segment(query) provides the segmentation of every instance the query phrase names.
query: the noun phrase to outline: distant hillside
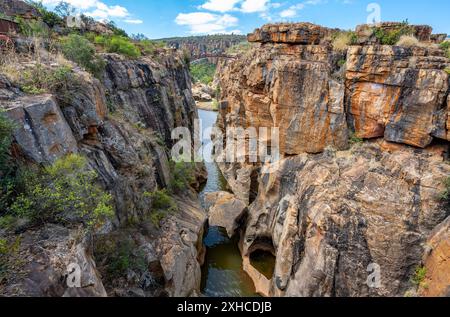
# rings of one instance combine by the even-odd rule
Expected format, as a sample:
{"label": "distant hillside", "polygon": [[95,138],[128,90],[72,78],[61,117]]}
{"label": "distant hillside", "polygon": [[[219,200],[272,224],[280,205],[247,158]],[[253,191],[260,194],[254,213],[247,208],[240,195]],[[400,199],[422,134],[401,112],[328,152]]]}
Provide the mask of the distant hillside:
{"label": "distant hillside", "polygon": [[233,35],[235,34],[227,35],[223,34],[221,35],[193,36],[189,37],[179,37],[160,39],[160,41],[166,42],[169,47],[180,49],[185,49],[190,52],[192,60],[196,60],[206,58],[211,62],[216,64],[221,54],[224,54],[231,47],[240,43],[248,41],[245,35]]}

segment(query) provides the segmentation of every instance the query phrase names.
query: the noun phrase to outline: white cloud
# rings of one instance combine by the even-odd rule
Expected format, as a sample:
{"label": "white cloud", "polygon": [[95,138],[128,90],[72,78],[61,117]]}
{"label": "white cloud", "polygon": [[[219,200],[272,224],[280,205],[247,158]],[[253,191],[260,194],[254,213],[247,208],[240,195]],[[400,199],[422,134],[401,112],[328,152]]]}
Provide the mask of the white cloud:
{"label": "white cloud", "polygon": [[125,23],[132,24],[143,24],[144,22],[142,20],[138,19],[128,19],[124,20]]}
{"label": "white cloud", "polygon": [[262,12],[267,11],[269,8],[270,0],[244,0],[244,1],[241,6],[241,11],[245,13],[249,13]]}
{"label": "white cloud", "polygon": [[175,21],[178,25],[187,26],[190,28],[190,33],[194,34],[217,33],[230,33],[229,28],[237,26],[239,22],[237,18],[228,14],[220,15],[204,12],[196,12],[192,13],[181,13],[176,17]]}
{"label": "white cloud", "polygon": [[[97,0],[66,0],[64,1],[68,3],[77,9],[82,10],[86,10],[95,7],[99,1]],[[44,0],[41,2],[45,5],[53,6],[57,6],[61,1],[62,0]]]}
{"label": "white cloud", "polygon": [[[100,20],[121,19],[127,19],[123,22],[134,24],[140,24],[144,21],[137,19],[131,18],[131,14],[129,12],[125,7],[118,5],[108,5],[101,1],[97,0],[64,0],[71,5],[79,12]],[[42,0],[43,4],[47,6],[56,7],[62,0]]]}
{"label": "white cloud", "polygon": [[205,10],[221,12],[222,13],[235,10],[235,5],[242,1],[243,0],[208,0],[207,2],[200,6],[199,5],[199,9],[205,9]]}
{"label": "white cloud", "polygon": [[280,16],[280,17],[285,18],[290,18],[294,17],[298,15],[298,11],[302,10],[305,6],[305,4],[301,3],[294,5],[285,10],[281,11]]}
{"label": "white cloud", "polygon": [[90,12],[87,12],[86,14],[95,18],[101,19],[118,18],[125,18],[130,16],[130,15],[127,9],[121,6],[115,5],[117,6],[109,6],[101,2],[97,2],[96,9]]}

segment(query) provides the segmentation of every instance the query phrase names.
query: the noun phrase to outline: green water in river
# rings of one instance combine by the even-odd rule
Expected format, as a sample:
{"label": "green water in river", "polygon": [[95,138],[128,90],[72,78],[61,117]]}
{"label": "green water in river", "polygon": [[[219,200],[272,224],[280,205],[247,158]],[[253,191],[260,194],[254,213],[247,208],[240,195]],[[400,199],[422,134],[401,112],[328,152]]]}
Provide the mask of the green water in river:
{"label": "green water in river", "polygon": [[[224,229],[216,227],[209,228],[204,240],[207,251],[205,262],[202,268],[202,294],[208,297],[249,297],[256,296],[254,285],[249,276],[243,271],[242,264],[242,258],[239,250],[237,241],[229,239]],[[208,173],[208,181],[200,196],[202,202],[206,193],[226,190],[226,183],[220,171],[215,163],[205,163]],[[199,110],[199,116],[202,121],[203,130],[214,125],[217,118],[217,113],[211,111]],[[210,135],[203,135],[203,142],[210,142]],[[203,154],[204,158],[208,158],[212,155],[205,150]]]}

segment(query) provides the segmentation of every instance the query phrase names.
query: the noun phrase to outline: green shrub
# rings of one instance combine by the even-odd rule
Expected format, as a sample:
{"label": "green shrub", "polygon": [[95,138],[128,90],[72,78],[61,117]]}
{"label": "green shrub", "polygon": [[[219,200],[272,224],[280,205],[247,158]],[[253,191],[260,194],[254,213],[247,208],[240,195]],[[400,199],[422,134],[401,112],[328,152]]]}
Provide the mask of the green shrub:
{"label": "green shrub", "polygon": [[440,48],[445,51],[446,57],[449,58],[450,58],[450,41],[446,40],[448,41],[445,41],[440,44]]}
{"label": "green shrub", "polygon": [[444,181],[445,189],[443,193],[441,193],[441,197],[440,197],[442,201],[445,201],[449,203],[450,205],[450,177],[449,177]]}
{"label": "green shrub", "polygon": [[58,160],[52,165],[44,168],[31,177],[29,179],[25,186],[24,192],[19,195],[11,207],[13,214],[19,217],[25,217],[38,224],[49,222],[65,222],[67,218],[75,216],[79,218],[91,229],[98,228],[109,218],[114,217],[114,213],[111,203],[112,197],[101,189],[95,182],[97,178],[96,172],[88,169],[86,158],[72,154]]}
{"label": "green shrub", "polygon": [[363,138],[358,137],[355,132],[350,135],[350,137],[349,141],[350,145],[354,145],[363,143],[364,142]]}
{"label": "green shrub", "polygon": [[11,215],[7,215],[0,217],[0,228],[8,230],[13,230],[11,229],[15,228],[17,222],[17,218]]}
{"label": "green shrub", "polygon": [[105,271],[107,279],[126,277],[129,270],[136,271],[139,273],[143,273],[147,268],[147,263],[144,252],[137,249],[138,245],[130,237],[121,235],[123,236],[104,236],[99,238],[94,249],[94,254],[97,263],[105,263]]}
{"label": "green shrub", "polygon": [[0,214],[5,211],[11,200],[13,192],[14,187],[13,168],[13,162],[10,155],[10,150],[13,139],[13,133],[16,126],[12,121],[7,118],[4,114],[0,112]]}
{"label": "green shrub", "polygon": [[2,284],[3,280],[8,278],[14,272],[11,272],[12,267],[16,266],[20,266],[20,260],[18,257],[18,253],[20,248],[21,242],[20,238],[16,238],[13,242],[9,242],[6,238],[0,238],[0,284]]}
{"label": "green shrub", "polygon": [[107,52],[112,53],[117,53],[132,58],[138,58],[141,54],[139,49],[129,38],[121,36],[113,35],[115,36],[107,36],[99,35],[94,38],[94,43],[103,47]]}
{"label": "green shrub", "polygon": [[153,41],[146,39],[138,41],[136,45],[140,48],[140,50],[144,55],[148,55],[150,56],[154,55],[157,51],[159,49],[163,49],[167,46],[164,42],[158,41]]}
{"label": "green shrub", "polygon": [[77,77],[73,73],[71,68],[67,66],[51,67],[42,64],[38,64],[34,67],[26,70],[21,74],[20,83],[19,83],[23,91],[30,94],[52,93],[60,100],[66,102],[70,102],[74,96],[76,89],[75,89],[79,84]]}
{"label": "green shrub", "polygon": [[112,30],[115,36],[128,38],[128,34],[122,29],[117,27],[117,26],[114,21],[110,21],[106,24],[109,29]]}
{"label": "green shrub", "polygon": [[186,189],[189,188],[190,184],[194,181],[194,171],[195,173],[194,167],[192,163],[180,162],[174,162],[170,162],[171,168],[171,175],[172,179],[169,185],[169,188],[172,193],[177,193]]}
{"label": "green shrub", "polygon": [[415,272],[414,276],[412,278],[412,282],[417,286],[421,286],[421,285],[425,280],[427,274],[427,270],[426,267],[418,267]]}
{"label": "green shrub", "polygon": [[41,1],[34,1],[28,0],[27,3],[34,7],[40,14],[42,18],[44,23],[46,23],[48,26],[52,28],[57,25],[61,25],[64,23],[63,19],[54,12],[47,10],[46,8]]}
{"label": "green shrub", "polygon": [[170,195],[170,194],[166,189],[162,189],[151,193],[144,193],[144,197],[151,199],[151,212],[149,216],[150,221],[157,227],[159,227],[162,220],[168,215],[177,211],[177,205],[174,199]]}
{"label": "green shrub", "polygon": [[388,31],[378,27],[374,29],[374,33],[375,37],[379,40],[382,45],[394,45],[399,42],[400,38],[405,35],[414,35],[414,29],[410,26],[409,26],[408,22],[403,22],[403,24],[397,29]]}
{"label": "green shrub", "polygon": [[159,190],[149,194],[148,195],[152,200],[152,209],[155,210],[166,210],[172,212],[176,211],[177,206],[173,199],[170,195],[167,190],[163,189],[164,190]]}
{"label": "green shrub", "polygon": [[10,167],[10,157],[9,152],[13,139],[13,133],[16,126],[15,124],[2,113],[0,111],[0,175],[6,172]]}
{"label": "green shrub", "polygon": [[17,18],[16,21],[19,25],[20,33],[28,37],[49,38],[50,36],[50,30],[48,26],[41,20],[25,20],[22,18]]}
{"label": "green shrub", "polygon": [[200,82],[204,84],[209,84],[214,80],[214,76],[216,71],[216,66],[213,64],[208,62],[206,63],[191,64],[190,68],[191,74],[195,82]]}
{"label": "green shrub", "polygon": [[103,59],[96,55],[96,51],[94,46],[89,42],[89,40],[82,36],[74,34],[68,36],[61,39],[61,48],[63,53],[66,58],[78,64],[97,77],[99,77],[103,72],[105,68],[106,63]]}

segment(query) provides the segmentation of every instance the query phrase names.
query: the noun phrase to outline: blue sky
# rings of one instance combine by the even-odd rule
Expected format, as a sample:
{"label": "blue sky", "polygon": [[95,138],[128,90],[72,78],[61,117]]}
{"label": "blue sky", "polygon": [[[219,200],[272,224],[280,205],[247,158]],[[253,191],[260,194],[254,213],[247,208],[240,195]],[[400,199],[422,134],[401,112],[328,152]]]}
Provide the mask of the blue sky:
{"label": "blue sky", "polygon": [[[65,0],[82,12],[88,14],[97,19],[111,19],[130,34],[141,33],[152,39],[166,37],[221,33],[240,33],[245,34],[266,23],[284,21],[294,22],[305,21],[331,27],[350,29],[359,24],[365,23],[371,13],[380,17],[382,21],[402,21],[408,19],[411,24],[428,24],[434,27],[434,33],[450,33],[450,1],[446,0],[342,0],[191,0]],[[60,0],[42,0],[47,6],[52,7]],[[372,3],[376,3],[375,7],[368,12],[368,6]]]}

